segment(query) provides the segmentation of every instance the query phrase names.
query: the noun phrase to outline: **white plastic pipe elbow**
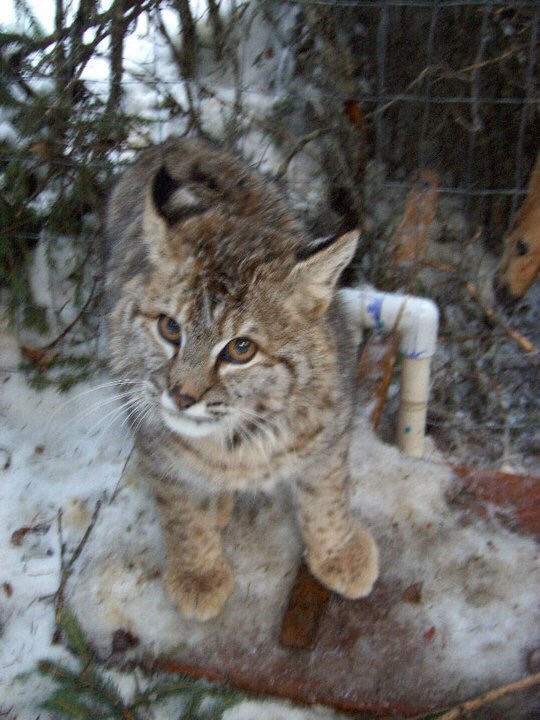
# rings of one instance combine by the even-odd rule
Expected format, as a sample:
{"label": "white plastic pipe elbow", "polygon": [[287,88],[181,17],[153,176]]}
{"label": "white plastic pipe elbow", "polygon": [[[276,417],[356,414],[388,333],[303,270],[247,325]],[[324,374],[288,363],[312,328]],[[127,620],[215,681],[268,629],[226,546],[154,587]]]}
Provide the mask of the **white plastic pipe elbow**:
{"label": "white plastic pipe elbow", "polygon": [[400,350],[403,356],[401,380],[400,407],[397,432],[397,444],[404,453],[416,457],[421,457],[423,453],[429,384],[430,362],[435,350],[438,331],[439,312],[435,303],[428,299],[413,296],[379,292],[375,290],[346,288],[339,292],[352,322],[364,328],[374,328],[390,331],[397,331],[400,335]]}

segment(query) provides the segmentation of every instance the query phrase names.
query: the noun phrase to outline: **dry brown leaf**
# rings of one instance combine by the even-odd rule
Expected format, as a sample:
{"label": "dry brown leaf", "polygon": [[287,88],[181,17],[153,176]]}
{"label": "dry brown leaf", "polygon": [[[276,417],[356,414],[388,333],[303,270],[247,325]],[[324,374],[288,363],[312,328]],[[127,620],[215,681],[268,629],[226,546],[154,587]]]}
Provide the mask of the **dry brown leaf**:
{"label": "dry brown leaf", "polygon": [[23,356],[24,357],[32,362],[38,369],[43,371],[49,368],[58,355],[58,351],[51,348],[35,348],[23,345],[20,349]]}
{"label": "dry brown leaf", "polygon": [[343,103],[343,108],[346,116],[353,126],[359,129],[363,127],[364,121],[362,109],[359,103],[355,100],[348,100]]}
{"label": "dry brown leaf", "polygon": [[421,603],[422,599],[423,582],[418,582],[412,584],[405,589],[402,595],[403,601],[410,603],[416,604]]}
{"label": "dry brown leaf", "polygon": [[392,264],[409,267],[423,260],[428,234],[436,214],[438,199],[438,176],[433,170],[425,170],[422,174],[419,181],[415,183],[408,194],[404,214],[400,224],[392,240]]}
{"label": "dry brown leaf", "polygon": [[12,533],[10,540],[12,545],[17,546],[21,546],[25,538],[29,534],[33,534],[40,535],[46,534],[50,528],[50,524],[42,523],[34,526],[24,526],[19,528]]}

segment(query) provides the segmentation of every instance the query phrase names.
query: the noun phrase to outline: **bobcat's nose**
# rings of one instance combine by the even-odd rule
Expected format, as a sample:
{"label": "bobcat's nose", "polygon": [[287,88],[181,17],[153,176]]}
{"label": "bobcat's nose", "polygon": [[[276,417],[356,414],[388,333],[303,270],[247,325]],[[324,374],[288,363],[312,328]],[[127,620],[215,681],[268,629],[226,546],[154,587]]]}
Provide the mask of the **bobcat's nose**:
{"label": "bobcat's nose", "polygon": [[186,410],[197,402],[196,398],[191,395],[181,392],[181,389],[179,385],[175,385],[169,392],[172,399],[180,410]]}

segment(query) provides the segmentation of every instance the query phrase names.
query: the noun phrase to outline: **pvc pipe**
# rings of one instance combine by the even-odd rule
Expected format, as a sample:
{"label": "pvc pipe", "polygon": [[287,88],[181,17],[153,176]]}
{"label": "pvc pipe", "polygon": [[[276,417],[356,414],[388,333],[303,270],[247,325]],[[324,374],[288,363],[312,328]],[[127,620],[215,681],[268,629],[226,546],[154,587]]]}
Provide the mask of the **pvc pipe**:
{"label": "pvc pipe", "polygon": [[397,442],[399,447],[405,454],[415,457],[421,457],[423,453],[428,397],[429,393],[430,357],[412,359],[404,357],[402,363],[400,394],[400,405],[397,424]]}
{"label": "pvc pipe", "polygon": [[397,437],[397,445],[405,454],[415,457],[421,457],[423,453],[429,384],[430,362],[435,350],[437,338],[439,313],[436,304],[431,300],[413,296],[379,292],[375,290],[346,288],[339,291],[351,320],[365,327],[398,332],[401,336],[400,351],[403,355]]}

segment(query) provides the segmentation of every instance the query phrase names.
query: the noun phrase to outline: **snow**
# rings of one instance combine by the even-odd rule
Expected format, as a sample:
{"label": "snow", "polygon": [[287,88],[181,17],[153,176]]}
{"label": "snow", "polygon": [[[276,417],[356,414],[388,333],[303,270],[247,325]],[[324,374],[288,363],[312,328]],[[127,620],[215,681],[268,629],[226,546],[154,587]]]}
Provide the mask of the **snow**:
{"label": "snow", "polygon": [[424,462],[401,456],[396,449],[377,441],[362,415],[358,424],[358,439],[353,448],[351,460],[353,467],[359,468],[357,489],[354,496],[376,537],[381,549],[381,575],[394,576],[409,584],[422,580],[423,605],[404,603],[399,609],[410,619],[417,619],[423,627],[435,627],[444,634],[444,641],[436,649],[437,661],[450,685],[454,679],[473,687],[477,681],[485,681],[492,685],[519,677],[524,671],[524,649],[533,647],[538,641],[533,629],[538,626],[538,591],[540,576],[537,546],[533,540],[515,535],[495,525],[480,523],[463,527],[460,516],[446,504],[445,495],[451,474],[434,451],[426,450]]}
{"label": "snow", "polygon": [[[60,579],[59,510],[67,560],[88,526],[97,501],[102,503],[97,522],[67,584],[66,599],[101,655],[110,654],[112,633],[120,627],[140,638],[139,651],[150,656],[213,644],[217,631],[223,640],[237,638],[240,630],[253,642],[277,631],[301,551],[288,494],[278,491],[276,497],[248,497],[238,503],[224,543],[237,575],[236,590],[219,620],[204,624],[185,621],[164,595],[159,576],[163,551],[154,508],[131,449],[131,442],[107,377],[79,386],[66,396],[51,390],[33,392],[18,371],[18,349],[15,337],[5,330],[1,337],[2,384],[0,442],[7,468],[0,470],[0,621],[3,629],[0,650],[0,707],[14,707],[19,719],[34,718],[35,705],[51,690],[48,682],[34,675],[22,682],[20,673],[31,673],[39,659],[69,657],[61,646],[51,644],[54,627],[53,597]],[[444,496],[452,474],[429,442],[424,460],[409,459],[375,437],[363,412],[359,414],[350,461],[354,481],[352,499],[356,512],[377,538],[381,552],[381,577],[384,582],[422,583],[422,604],[402,603],[390,610],[400,623],[417,626],[419,634],[436,627],[436,634],[427,653],[444,682],[461,685],[469,695],[481,688],[512,680],[524,675],[526,654],[537,647],[539,567],[535,542],[490,523],[462,524],[460,514],[448,507]],[[227,711],[226,720],[296,718],[313,720],[336,716],[329,709],[295,709],[284,703],[247,701]],[[32,528],[14,542],[13,533],[22,528]]]}

